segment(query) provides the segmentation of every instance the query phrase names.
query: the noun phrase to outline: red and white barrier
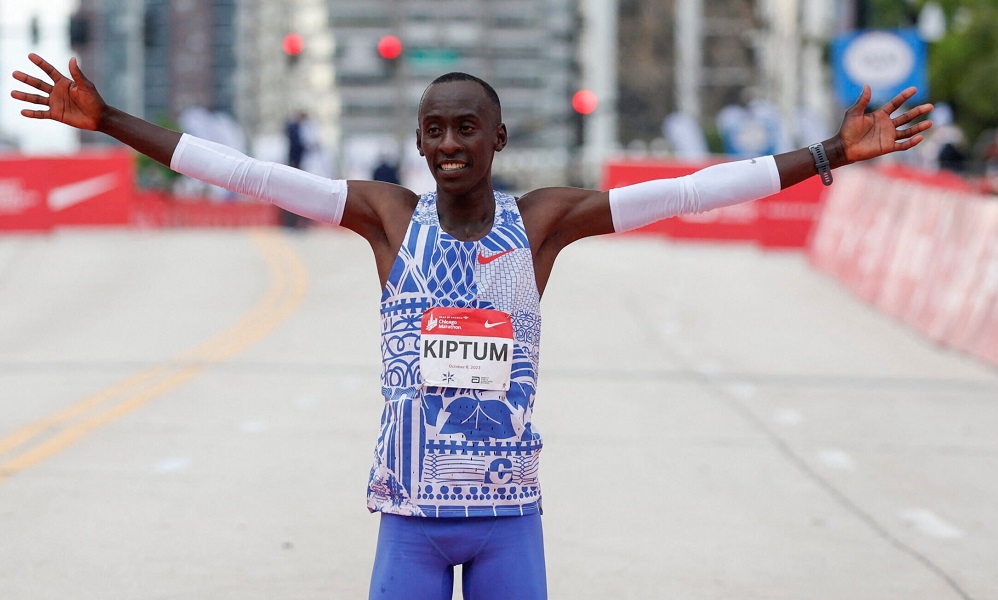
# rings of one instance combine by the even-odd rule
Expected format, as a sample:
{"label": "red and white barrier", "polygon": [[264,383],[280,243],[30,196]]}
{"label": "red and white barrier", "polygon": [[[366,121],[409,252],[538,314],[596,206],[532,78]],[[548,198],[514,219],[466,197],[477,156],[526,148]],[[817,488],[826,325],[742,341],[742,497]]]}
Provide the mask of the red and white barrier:
{"label": "red and white barrier", "polygon": [[136,194],[133,202],[131,221],[132,225],[142,228],[178,228],[182,227],[211,228],[265,227],[278,225],[280,216],[277,208],[268,203],[254,200],[248,201],[219,202],[204,198],[179,198],[160,192],[146,190]]}
{"label": "red and white barrier", "polygon": [[945,174],[935,178],[920,172],[909,172],[895,168],[885,171],[856,167],[838,172],[808,249],[812,265],[834,276],[865,300],[908,324],[934,340],[998,365],[998,198],[979,195],[961,181]]}

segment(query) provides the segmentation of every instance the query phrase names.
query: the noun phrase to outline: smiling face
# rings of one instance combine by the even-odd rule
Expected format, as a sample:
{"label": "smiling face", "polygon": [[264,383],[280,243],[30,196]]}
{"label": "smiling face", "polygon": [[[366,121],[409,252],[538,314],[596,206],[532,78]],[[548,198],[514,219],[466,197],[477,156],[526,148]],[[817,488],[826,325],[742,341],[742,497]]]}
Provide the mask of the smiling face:
{"label": "smiling face", "polygon": [[491,167],[494,153],[503,150],[507,140],[506,129],[502,123],[498,107],[480,84],[474,81],[450,81],[431,85],[426,91],[420,106],[417,134],[417,148],[424,157],[437,184],[438,191],[456,196],[487,189],[491,194]]}

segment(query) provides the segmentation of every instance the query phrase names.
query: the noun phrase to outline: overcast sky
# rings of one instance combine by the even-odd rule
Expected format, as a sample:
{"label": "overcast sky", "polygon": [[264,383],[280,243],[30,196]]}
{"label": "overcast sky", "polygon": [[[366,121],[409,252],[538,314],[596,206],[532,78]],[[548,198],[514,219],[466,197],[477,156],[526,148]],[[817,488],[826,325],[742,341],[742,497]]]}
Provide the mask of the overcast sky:
{"label": "overcast sky", "polygon": [[[28,105],[10,98],[11,88],[28,89],[10,76],[17,69],[43,78],[42,73],[26,59],[28,52],[34,51],[49,60],[65,74],[71,53],[68,44],[68,17],[78,4],[77,0],[0,0],[0,92],[0,134],[19,140],[23,151],[33,153],[58,153],[75,151],[77,146],[75,133],[67,127],[52,123],[26,119],[20,116],[19,111]],[[38,15],[41,28],[41,42],[36,48],[30,45],[29,26],[32,15]]]}

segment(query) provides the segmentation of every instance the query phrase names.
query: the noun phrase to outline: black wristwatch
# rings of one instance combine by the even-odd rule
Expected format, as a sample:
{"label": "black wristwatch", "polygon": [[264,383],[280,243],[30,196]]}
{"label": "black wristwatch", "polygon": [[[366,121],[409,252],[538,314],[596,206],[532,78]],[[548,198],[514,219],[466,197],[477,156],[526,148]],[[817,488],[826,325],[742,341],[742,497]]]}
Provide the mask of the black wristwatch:
{"label": "black wristwatch", "polygon": [[809,146],[808,149],[811,153],[814,159],[816,168],[823,184],[829,187],[833,181],[830,165],[828,158],[822,143],[819,142]]}

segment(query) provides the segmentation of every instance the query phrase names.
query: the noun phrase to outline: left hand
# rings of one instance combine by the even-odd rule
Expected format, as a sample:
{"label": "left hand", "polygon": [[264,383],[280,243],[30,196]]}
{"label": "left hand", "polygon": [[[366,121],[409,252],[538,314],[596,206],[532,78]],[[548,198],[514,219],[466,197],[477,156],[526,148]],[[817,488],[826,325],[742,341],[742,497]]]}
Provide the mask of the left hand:
{"label": "left hand", "polygon": [[[13,98],[32,104],[34,108],[21,110],[21,115],[28,118],[54,120],[83,130],[97,130],[108,108],[92,82],[84,76],[78,65],[76,58],[72,58],[69,63],[71,78],[63,75],[52,65],[37,54],[31,52],[27,58],[48,75],[52,83],[40,79],[19,71],[12,73],[15,79],[38,90],[41,94],[30,94],[15,89],[10,93]],[[47,111],[37,107],[48,107]]]}
{"label": "left hand", "polygon": [[925,120],[904,129],[899,128],[910,123],[915,119],[930,112],[933,108],[932,104],[921,104],[893,118],[890,116],[896,111],[918,91],[915,87],[908,87],[880,109],[867,114],[866,109],[873,94],[869,86],[864,86],[863,92],[855,104],[846,111],[842,124],[836,136],[842,144],[843,156],[847,164],[880,156],[894,152],[907,150],[917,145],[924,139],[922,134],[932,126],[931,121]]}

